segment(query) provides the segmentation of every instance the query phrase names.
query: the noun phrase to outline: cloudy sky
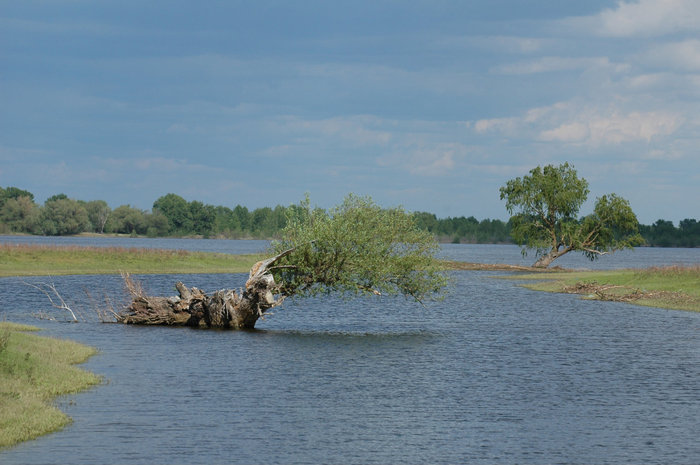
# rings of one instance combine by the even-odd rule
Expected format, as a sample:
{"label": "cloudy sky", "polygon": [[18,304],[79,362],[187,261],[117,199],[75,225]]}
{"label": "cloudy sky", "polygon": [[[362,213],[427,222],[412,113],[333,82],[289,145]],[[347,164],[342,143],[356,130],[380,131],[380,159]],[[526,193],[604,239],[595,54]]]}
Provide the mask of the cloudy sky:
{"label": "cloudy sky", "polygon": [[581,211],[587,214],[595,197],[612,191],[628,199],[642,223],[700,217],[700,2],[696,0],[408,0],[200,1],[164,0],[24,0],[0,4],[0,187],[16,186],[33,192],[38,203],[59,192],[81,200],[105,199],[113,208],[123,204],[149,210],[156,198],[170,192],[215,205],[259,207],[297,203],[308,191],[314,204],[329,208],[350,192],[372,196],[379,204],[439,215],[508,219],[498,187],[538,165],[569,161],[590,184],[591,200]]}

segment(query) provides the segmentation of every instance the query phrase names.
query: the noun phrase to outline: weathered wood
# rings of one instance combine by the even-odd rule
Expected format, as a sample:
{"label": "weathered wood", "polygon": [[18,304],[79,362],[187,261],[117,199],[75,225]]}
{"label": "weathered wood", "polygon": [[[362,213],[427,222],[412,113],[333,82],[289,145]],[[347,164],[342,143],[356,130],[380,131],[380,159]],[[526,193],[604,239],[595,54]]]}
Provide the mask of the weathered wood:
{"label": "weathered wood", "polygon": [[293,248],[278,255],[256,263],[252,268],[244,288],[237,292],[229,289],[219,290],[208,296],[198,288],[187,288],[181,281],[175,285],[180,297],[156,297],[146,296],[141,287],[128,276],[124,276],[126,287],[132,298],[131,304],[118,315],[118,321],[125,324],[206,326],[212,328],[252,329],[257,321],[267,310],[280,304],[285,296],[280,294],[276,300],[275,294],[280,292],[268,268],[277,260],[290,253]]}

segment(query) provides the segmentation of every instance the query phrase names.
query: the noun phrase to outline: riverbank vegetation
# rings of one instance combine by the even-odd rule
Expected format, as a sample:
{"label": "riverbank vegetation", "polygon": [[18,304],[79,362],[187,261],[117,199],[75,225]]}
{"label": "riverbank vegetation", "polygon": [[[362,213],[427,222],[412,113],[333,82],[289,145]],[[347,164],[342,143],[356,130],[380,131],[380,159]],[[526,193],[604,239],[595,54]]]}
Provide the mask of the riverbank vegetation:
{"label": "riverbank vegetation", "polygon": [[[34,202],[34,196],[31,192],[14,187],[0,188],[0,234],[71,235],[83,233],[108,234],[121,234],[152,237],[197,237],[243,239],[268,239],[277,237],[287,224],[288,210],[294,206],[263,207],[251,210],[239,204],[232,208],[205,204],[199,201],[188,201],[175,194],[168,194],[155,200],[151,211],[142,210],[128,205],[122,205],[113,209],[103,200],[82,201],[69,198],[64,194],[57,194],[46,200],[42,206]],[[431,233],[441,242],[466,243],[514,243],[510,235],[513,224],[496,219],[485,219],[479,220],[472,216],[440,218],[430,212],[413,212],[417,226]],[[671,221],[659,220],[650,226],[640,225],[640,232],[645,241],[645,245],[671,247],[700,247],[700,222],[693,219],[684,219],[676,228]]]}
{"label": "riverbank vegetation", "polygon": [[70,418],[50,403],[58,396],[78,392],[101,382],[101,377],[73,366],[85,361],[92,355],[96,353],[95,349],[74,342],[42,337],[26,333],[37,328],[0,321],[0,449],[60,429],[70,422]]}
{"label": "riverbank vegetation", "polygon": [[588,299],[625,302],[640,305],[682,310],[700,311],[700,265],[694,266],[682,266],[652,267],[644,269],[630,269],[597,271],[551,272],[516,275],[509,278],[531,281],[523,286],[536,290],[563,293],[578,294]]}
{"label": "riverbank vegetation", "polygon": [[523,253],[528,249],[534,249],[538,258],[533,267],[546,268],[556,259],[570,252],[580,252],[592,261],[607,253],[642,245],[644,241],[638,231],[638,221],[627,200],[613,193],[596,198],[593,212],[581,218],[579,211],[589,195],[588,182],[583,178],[579,178],[574,166],[564,163],[557,166],[549,165],[532,169],[528,175],[510,180],[500,189],[501,199],[506,201],[506,208],[512,216],[510,220],[512,227],[511,234],[517,244],[523,247]]}
{"label": "riverbank vegetation", "polygon": [[64,275],[73,274],[117,274],[124,272],[139,274],[202,273],[232,273],[247,272],[254,263],[261,258],[257,255],[234,255],[219,253],[193,252],[178,250],[147,249],[141,248],[52,246],[17,244],[0,244],[0,276]]}
{"label": "riverbank vegetation", "polygon": [[401,295],[420,304],[429,299],[440,299],[450,281],[437,255],[439,247],[430,233],[417,228],[410,214],[399,208],[383,210],[368,197],[359,197],[351,194],[339,205],[329,211],[311,208],[308,196],[298,206],[279,240],[273,242],[269,256],[253,265],[243,288],[218,290],[210,296],[197,288],[188,288],[181,282],[174,284],[180,294],[178,299],[146,295],[138,284],[127,278],[127,285],[133,301],[124,311],[117,314],[117,321],[124,324],[204,326],[208,328],[252,329],[265,312],[280,305],[289,297],[300,298],[336,294],[346,296],[364,296]]}

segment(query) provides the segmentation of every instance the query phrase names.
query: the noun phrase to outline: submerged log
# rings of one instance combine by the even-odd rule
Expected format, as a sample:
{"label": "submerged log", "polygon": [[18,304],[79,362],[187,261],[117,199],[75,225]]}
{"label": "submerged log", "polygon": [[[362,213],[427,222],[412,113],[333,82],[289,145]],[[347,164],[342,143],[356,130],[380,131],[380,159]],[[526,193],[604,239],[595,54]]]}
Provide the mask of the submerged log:
{"label": "submerged log", "polygon": [[131,304],[122,312],[118,314],[117,321],[124,324],[155,325],[203,326],[211,328],[252,329],[257,321],[268,310],[282,303],[284,295],[275,296],[279,289],[268,269],[273,262],[293,251],[289,250],[274,257],[255,263],[243,288],[236,291],[229,289],[219,290],[209,296],[196,287],[188,288],[180,281],[175,286],[180,296],[168,297],[154,297],[146,295],[140,285],[127,275],[124,276],[126,287],[132,298]]}

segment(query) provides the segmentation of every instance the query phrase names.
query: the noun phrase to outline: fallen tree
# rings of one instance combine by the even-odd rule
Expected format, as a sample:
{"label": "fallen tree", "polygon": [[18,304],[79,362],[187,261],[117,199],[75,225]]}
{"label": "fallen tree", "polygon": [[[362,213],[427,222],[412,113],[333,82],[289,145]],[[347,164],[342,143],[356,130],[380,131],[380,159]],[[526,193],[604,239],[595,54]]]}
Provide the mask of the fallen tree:
{"label": "fallen tree", "polygon": [[148,297],[139,285],[127,275],[125,281],[132,298],[131,304],[118,315],[117,321],[128,324],[204,326],[214,328],[251,329],[267,311],[279,305],[290,296],[304,297],[332,292],[355,295],[372,295],[401,294],[418,302],[440,296],[448,281],[436,256],[439,246],[428,232],[418,229],[412,217],[400,208],[382,209],[369,199],[350,195],[341,205],[328,212],[310,208],[309,199],[288,209],[288,222],[279,241],[272,242],[271,257],[254,264],[243,288],[219,290],[209,296],[199,289],[189,288],[180,282],[176,284],[179,297]]}

